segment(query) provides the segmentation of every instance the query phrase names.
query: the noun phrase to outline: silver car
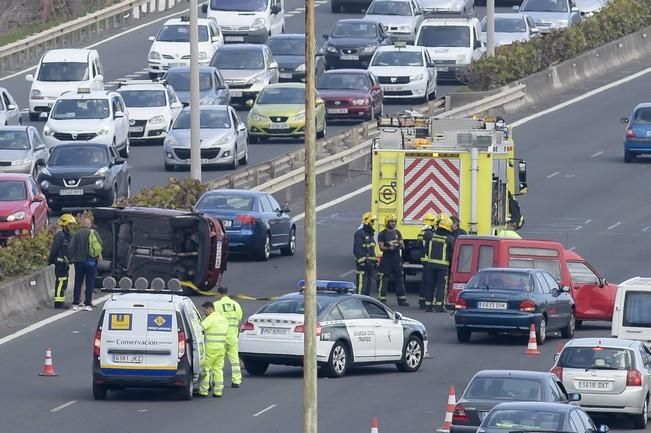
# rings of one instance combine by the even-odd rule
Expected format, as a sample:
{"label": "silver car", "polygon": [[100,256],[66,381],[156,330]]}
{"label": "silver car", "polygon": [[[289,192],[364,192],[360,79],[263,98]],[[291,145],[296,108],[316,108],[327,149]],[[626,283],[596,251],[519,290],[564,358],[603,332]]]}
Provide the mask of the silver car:
{"label": "silver car", "polygon": [[557,357],[556,363],[551,371],[559,377],[568,393],[576,392],[581,393],[580,405],[588,412],[599,413],[630,414],[636,428],[645,428],[648,420],[649,386],[651,376],[651,351],[640,341],[609,338],[578,338],[568,342]]}
{"label": "silver car", "polygon": [[474,15],[475,11],[475,4],[474,0],[420,0],[420,3],[425,12],[448,13],[459,13],[463,14]]}
{"label": "silver car", "polygon": [[21,125],[22,123],[20,109],[15,101],[13,97],[6,88],[0,87],[0,124],[5,126],[10,125]]}
{"label": "silver car", "polygon": [[[240,120],[236,111],[230,106],[220,105],[200,106],[200,136],[201,162],[202,166],[212,165],[217,167],[226,165],[232,169],[236,169],[241,164],[245,166],[248,162],[248,150],[246,125]],[[190,107],[186,107],[177,118],[164,142],[164,161],[166,170],[172,170],[182,167],[189,167],[191,162],[191,144]]]}
{"label": "silver car", "polygon": [[524,0],[521,6],[513,6],[514,11],[524,13],[533,19],[537,28],[542,32],[548,32],[554,29],[559,29],[574,26],[582,19],[578,8],[573,0]]}
{"label": "silver car", "polygon": [[363,19],[381,23],[385,30],[390,36],[393,41],[405,41],[410,44],[414,43],[417,30],[424,17],[424,12],[419,3],[415,0],[373,0],[366,12]]}
{"label": "silver car", "polygon": [[[532,18],[527,15],[518,13],[499,13],[495,15],[495,46],[508,45],[514,42],[526,42],[539,32]],[[482,42],[487,43],[487,19],[485,16],[481,22],[481,38]]]}
{"label": "silver car", "polygon": [[5,126],[0,128],[0,172],[5,173],[22,173],[31,174],[36,179],[38,173],[45,163],[49,155],[45,145],[36,128],[29,126]]}

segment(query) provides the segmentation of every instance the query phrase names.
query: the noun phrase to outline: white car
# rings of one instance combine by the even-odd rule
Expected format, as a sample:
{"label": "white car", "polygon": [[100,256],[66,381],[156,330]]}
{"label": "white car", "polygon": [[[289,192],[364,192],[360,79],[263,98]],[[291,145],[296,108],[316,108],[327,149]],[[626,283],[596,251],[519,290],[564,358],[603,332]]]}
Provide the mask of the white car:
{"label": "white car", "polygon": [[29,117],[32,122],[40,119],[42,113],[48,113],[56,100],[62,93],[69,91],[75,91],[79,88],[88,88],[92,90],[104,90],[104,80],[103,69],[97,50],[79,49],[55,49],[47,52],[42,56],[34,74],[26,74],[25,80],[32,83],[29,98]]}
{"label": "white car", "polygon": [[[157,36],[150,36],[148,40],[152,42],[148,56],[149,77],[153,79],[163,74],[170,68],[178,66],[190,66],[190,27],[188,17],[168,19],[159,31]],[[200,18],[198,22],[199,55],[198,60],[200,65],[207,65],[210,61],[216,50],[224,45],[224,37],[218,25],[214,20]]]}
{"label": "white car", "polygon": [[[539,32],[532,18],[525,14],[515,13],[499,13],[495,15],[495,46],[508,45],[514,42],[526,42]],[[485,16],[481,22],[482,37],[482,42],[487,43],[487,21]]]}
{"label": "white car", "polygon": [[470,15],[474,15],[475,11],[475,4],[474,0],[420,0],[422,7],[426,12],[443,13],[458,13]]}
{"label": "white car", "polygon": [[129,81],[119,83],[117,91],[122,97],[129,112],[129,135],[130,141],[157,141],[162,142],[167,135],[173,123],[182,110],[183,106],[173,88],[165,82],[149,81]]}
{"label": "white car", "polygon": [[18,125],[22,125],[21,112],[14,98],[6,88],[0,87],[0,126]]}
{"label": "white car", "polygon": [[386,98],[417,98],[426,101],[436,98],[437,88],[437,73],[435,64],[430,58],[426,48],[396,44],[395,46],[382,46],[376,50],[367,69],[376,76]]}
{"label": "white car", "polygon": [[391,37],[393,41],[405,41],[409,43],[414,43],[418,27],[423,20],[424,11],[416,0],[373,0],[366,12],[364,19],[380,23],[384,26],[385,30]]}
{"label": "white car", "polygon": [[[355,286],[350,282],[318,280],[317,285],[317,325],[316,332],[319,338],[317,344],[317,361],[329,377],[343,377],[349,368],[358,365],[383,363],[396,364],[401,371],[413,372],[418,370],[428,351],[428,337],[426,329],[421,322],[404,317],[371,297],[353,294]],[[300,290],[280,297],[261,308],[240,326],[239,353],[246,369],[252,375],[263,375],[270,364],[302,366],[304,351],[304,300],[302,280],[299,284]]]}
{"label": "white car", "polygon": [[113,145],[123,158],[127,158],[129,154],[130,143],[128,134],[129,124],[128,112],[122,97],[119,93],[111,91],[92,91],[86,88],[81,88],[74,92],[66,92],[57,99],[51,111],[43,130],[44,140],[48,147],[52,147],[62,143],[81,141]]}
{"label": "white car", "polygon": [[202,9],[209,19],[217,20],[224,34],[226,43],[265,43],[269,36],[284,33],[285,29],[285,0],[212,0],[203,5]]}

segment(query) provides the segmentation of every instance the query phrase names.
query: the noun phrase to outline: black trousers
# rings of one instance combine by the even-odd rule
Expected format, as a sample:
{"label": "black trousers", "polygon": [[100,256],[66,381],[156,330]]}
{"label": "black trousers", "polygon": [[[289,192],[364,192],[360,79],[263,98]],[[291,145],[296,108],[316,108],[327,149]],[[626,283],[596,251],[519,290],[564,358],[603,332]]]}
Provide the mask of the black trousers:
{"label": "black trousers", "polygon": [[425,303],[428,307],[433,304],[440,305],[444,302],[445,294],[445,286],[447,274],[447,269],[432,266],[424,265],[422,278],[421,291],[424,292]]}
{"label": "black trousers", "polygon": [[372,288],[376,280],[376,267],[371,264],[356,264],[356,278],[357,294],[361,294],[365,295],[370,296],[373,290]]}
{"label": "black trousers", "polygon": [[84,304],[87,306],[92,306],[93,293],[95,284],[95,280],[97,272],[97,266],[88,264],[84,262],[78,262],[74,264],[75,268],[74,298],[73,302],[76,306],[80,304],[81,292],[81,287],[85,282],[85,293]]}
{"label": "black trousers", "polygon": [[402,259],[399,257],[395,258],[389,259],[382,258],[378,275],[378,299],[382,300],[386,300],[386,292],[388,288],[388,284],[390,280],[393,281],[395,293],[396,292],[397,299],[402,300],[406,299],[403,277]]}
{"label": "black trousers", "polygon": [[55,269],[54,269],[56,281],[55,283],[54,304],[55,308],[64,306],[65,296],[65,292],[68,284],[69,272],[69,266],[65,264],[55,264]]}

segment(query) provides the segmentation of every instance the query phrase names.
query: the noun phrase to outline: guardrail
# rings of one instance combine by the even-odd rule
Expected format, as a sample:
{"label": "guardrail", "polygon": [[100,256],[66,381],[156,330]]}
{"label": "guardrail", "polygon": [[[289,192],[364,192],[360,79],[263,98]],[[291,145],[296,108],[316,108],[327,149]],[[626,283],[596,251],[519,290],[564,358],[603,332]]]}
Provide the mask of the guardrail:
{"label": "guardrail", "polygon": [[525,98],[526,94],[525,92],[526,86],[525,84],[519,84],[514,86],[505,88],[504,90],[498,93],[468,104],[444,112],[437,116],[440,118],[448,118],[455,117],[460,118],[472,116],[472,115],[485,112],[491,109]]}
{"label": "guardrail", "polygon": [[15,42],[0,47],[0,73],[12,70],[35,58],[39,57],[46,51],[50,49],[78,46],[80,42],[86,40],[103,32],[128,25],[132,20],[139,20],[147,13],[163,11],[173,7],[183,0],[126,0],[93,13],[86,15]]}

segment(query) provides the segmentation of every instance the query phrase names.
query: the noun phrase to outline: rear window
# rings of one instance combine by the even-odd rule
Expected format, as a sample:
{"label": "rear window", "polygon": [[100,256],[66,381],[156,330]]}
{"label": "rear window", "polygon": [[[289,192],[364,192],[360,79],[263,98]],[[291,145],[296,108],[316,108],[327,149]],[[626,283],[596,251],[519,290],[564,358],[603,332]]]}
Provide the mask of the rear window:
{"label": "rear window", "polygon": [[627,370],[633,368],[633,356],[630,350],[617,348],[589,347],[570,347],[563,350],[557,365],[564,368],[589,369],[620,370]]}
{"label": "rear window", "polygon": [[651,328],[651,292],[633,291],[628,291],[625,295],[624,309],[623,326],[632,327],[638,327]]}
{"label": "rear window", "polygon": [[524,272],[494,271],[484,271],[476,274],[468,283],[467,289],[478,289],[482,290],[489,289],[503,290],[522,291],[531,291],[531,280],[529,274]]}
{"label": "rear window", "polygon": [[231,210],[250,211],[254,210],[255,197],[223,194],[214,193],[216,194],[207,194],[202,197],[195,207],[200,210],[210,210],[214,209],[227,210]]}
{"label": "rear window", "polygon": [[[294,298],[292,299],[279,299],[271,302],[260,309],[257,313],[282,314],[304,314],[304,302],[303,298]],[[331,299],[317,298],[317,315],[319,315],[333,303]]]}
{"label": "rear window", "polygon": [[462,245],[459,250],[458,262],[457,267],[457,272],[467,273],[472,271],[472,261],[473,245]]}
{"label": "rear window", "polygon": [[494,248],[491,246],[480,246],[479,250],[478,265],[478,269],[484,269],[482,268],[492,267],[494,262]]}
{"label": "rear window", "polygon": [[528,409],[504,409],[500,410],[492,410],[483,426],[489,428],[502,429],[510,431],[519,430],[534,430],[557,431],[562,431],[562,414],[554,412],[532,410]]}
{"label": "rear window", "polygon": [[561,268],[559,260],[540,259],[530,258],[510,258],[509,261],[508,267],[514,268],[533,269],[538,269],[546,271],[552,275],[556,281],[561,281]]}
{"label": "rear window", "polygon": [[464,394],[464,398],[479,399],[525,401],[542,401],[542,383],[536,380],[522,378],[504,377],[480,377],[474,379]]}

